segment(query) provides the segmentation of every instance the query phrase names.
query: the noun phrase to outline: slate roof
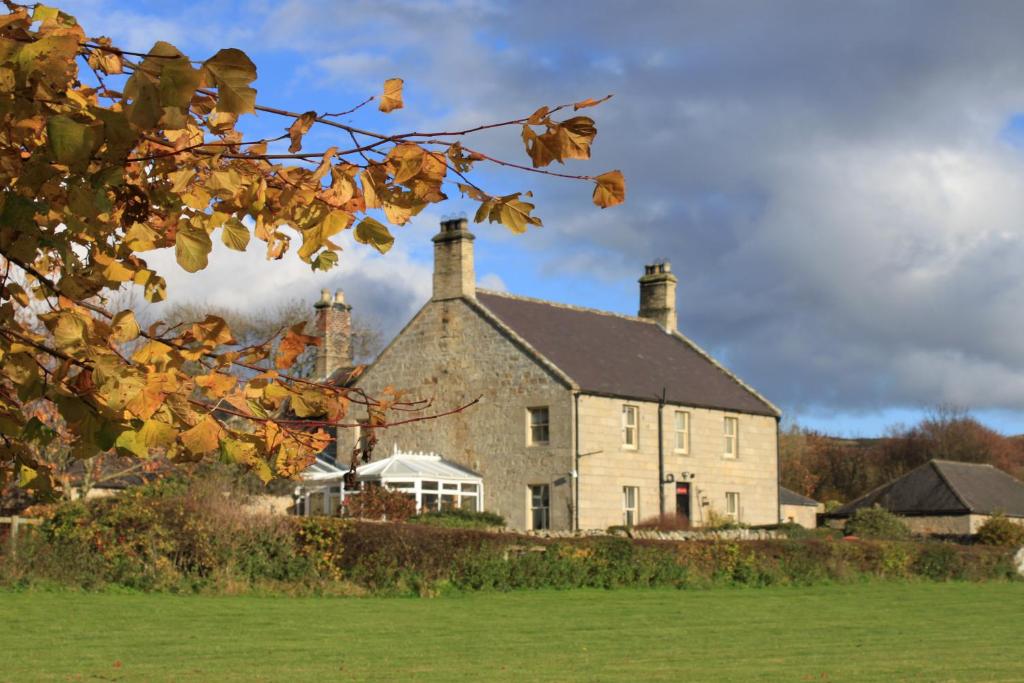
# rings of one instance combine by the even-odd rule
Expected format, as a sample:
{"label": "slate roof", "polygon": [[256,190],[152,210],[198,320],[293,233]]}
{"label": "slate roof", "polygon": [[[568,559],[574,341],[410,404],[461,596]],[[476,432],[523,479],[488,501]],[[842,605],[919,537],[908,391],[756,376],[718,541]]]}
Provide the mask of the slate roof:
{"label": "slate roof", "polygon": [[780,413],[772,404],[745,385],[682,335],[667,333],[655,323],[648,320],[481,290],[477,290],[477,302],[575,383],[585,393],[648,401],[659,400],[664,387],[666,402],[679,405],[712,408],[777,417]]}
{"label": "slate roof", "polygon": [[800,494],[787,488],[779,486],[779,495],[780,505],[789,505],[817,507],[820,502]]}
{"label": "slate roof", "polygon": [[836,510],[832,515],[839,517],[849,516],[857,509],[877,504],[897,514],[908,515],[992,514],[1001,512],[1009,516],[1024,517],[1024,484],[1010,475],[990,465],[942,460],[932,460],[891,482],[873,490]]}

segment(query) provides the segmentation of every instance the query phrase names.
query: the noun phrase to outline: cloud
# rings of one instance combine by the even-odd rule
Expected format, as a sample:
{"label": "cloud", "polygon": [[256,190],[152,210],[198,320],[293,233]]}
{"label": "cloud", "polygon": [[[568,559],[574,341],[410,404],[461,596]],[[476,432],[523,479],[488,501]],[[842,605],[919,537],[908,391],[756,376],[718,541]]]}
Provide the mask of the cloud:
{"label": "cloud", "polygon": [[[534,107],[615,93],[617,97],[592,112],[600,129],[592,164],[571,163],[555,169],[572,173],[621,168],[627,175],[628,203],[610,211],[592,208],[587,184],[485,170],[481,177],[498,192],[533,188],[546,228],[514,240],[479,229],[478,261],[488,261],[488,278],[531,289],[521,293],[562,298],[568,277],[577,279],[591,298],[574,302],[601,307],[633,295],[639,267],[654,257],[669,257],[678,276],[681,327],[774,401],[794,410],[852,412],[952,401],[978,408],[1024,409],[1024,224],[1024,153],[1009,134],[1024,107],[1024,4],[935,3],[923,1],[862,4],[784,2],[736,5],[715,2],[655,3],[593,2],[582,12],[575,3],[426,3],[397,1],[334,3],[289,2],[252,6],[249,39],[259,60],[292,59],[328,109],[340,81],[366,88],[391,66],[406,79],[407,109],[392,115],[388,125],[445,129],[528,114]],[[341,275],[313,276],[303,264],[238,261],[199,285],[173,283],[182,293],[262,301],[296,289],[311,295],[335,276],[371,309],[406,317],[428,294],[433,217],[424,221],[383,260],[359,248],[345,251]],[[475,135],[474,144],[510,158],[523,159],[517,130]],[[507,270],[483,250],[500,248]],[[229,26],[223,17],[205,24],[208,30]]]}

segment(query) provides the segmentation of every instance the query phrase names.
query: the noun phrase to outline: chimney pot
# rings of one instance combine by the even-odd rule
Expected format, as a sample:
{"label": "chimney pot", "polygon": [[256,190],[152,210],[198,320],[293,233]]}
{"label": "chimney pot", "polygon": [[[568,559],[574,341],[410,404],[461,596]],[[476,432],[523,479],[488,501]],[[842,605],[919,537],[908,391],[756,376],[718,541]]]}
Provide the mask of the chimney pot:
{"label": "chimney pot", "polygon": [[670,263],[666,260],[660,260],[652,264],[645,266],[645,274],[639,279],[640,287],[640,305],[638,316],[654,321],[667,331],[677,330],[676,293],[677,278],[671,272]]}

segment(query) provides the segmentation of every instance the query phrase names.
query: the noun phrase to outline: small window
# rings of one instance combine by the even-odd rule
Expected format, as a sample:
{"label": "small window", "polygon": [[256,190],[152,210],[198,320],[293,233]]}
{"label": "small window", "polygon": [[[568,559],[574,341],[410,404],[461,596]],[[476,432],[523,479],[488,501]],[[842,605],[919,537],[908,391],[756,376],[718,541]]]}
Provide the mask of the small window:
{"label": "small window", "polygon": [[727,458],[738,458],[738,418],[734,417],[724,417],[724,435],[725,443],[724,456]]}
{"label": "small window", "polygon": [[527,408],[528,416],[528,445],[544,445],[549,443],[549,411],[548,407]]}
{"label": "small window", "polygon": [[622,413],[622,421],[623,447],[634,449],[638,447],[638,406],[624,405]]}
{"label": "small window", "polygon": [[624,526],[631,528],[639,521],[639,510],[638,505],[639,495],[639,491],[638,487],[623,487],[623,494]]}
{"label": "small window", "polygon": [[549,485],[545,484],[541,485],[529,485],[531,513],[531,529],[538,530],[550,529],[550,512]]}
{"label": "small window", "polygon": [[688,453],[689,449],[690,413],[686,411],[675,411],[674,416],[674,450],[678,453]]}
{"label": "small window", "polygon": [[726,492],[726,515],[734,521],[739,522],[740,520],[740,494],[737,492]]}

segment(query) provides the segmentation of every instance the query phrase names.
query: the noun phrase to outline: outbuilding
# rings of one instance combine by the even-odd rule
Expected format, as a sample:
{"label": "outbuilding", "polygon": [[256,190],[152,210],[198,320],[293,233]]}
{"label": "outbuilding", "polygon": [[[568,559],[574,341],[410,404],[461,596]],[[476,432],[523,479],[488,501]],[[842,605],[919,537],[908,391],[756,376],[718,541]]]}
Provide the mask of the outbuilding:
{"label": "outbuilding", "polygon": [[933,459],[887,484],[873,490],[830,513],[829,517],[833,525],[840,523],[859,509],[877,505],[902,517],[913,532],[923,534],[959,536],[973,535],[992,515],[1001,514],[1018,523],[1024,524],[1024,484],[1007,473],[988,464],[972,463]]}

